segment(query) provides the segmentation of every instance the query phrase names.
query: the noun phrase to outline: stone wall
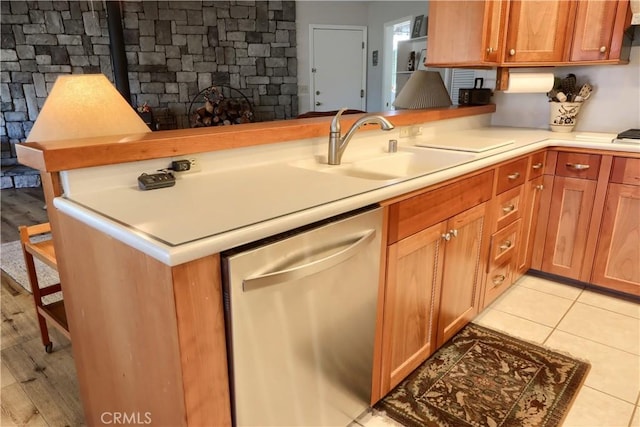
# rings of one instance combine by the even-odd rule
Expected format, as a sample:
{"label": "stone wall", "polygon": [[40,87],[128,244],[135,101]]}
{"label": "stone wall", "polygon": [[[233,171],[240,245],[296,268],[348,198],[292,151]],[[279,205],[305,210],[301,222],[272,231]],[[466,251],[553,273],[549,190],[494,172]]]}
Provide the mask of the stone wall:
{"label": "stone wall", "polygon": [[[147,103],[161,120],[160,128],[189,127],[188,109],[191,102],[201,90],[214,84],[225,85],[241,91],[253,104],[257,121],[292,118],[297,115],[297,80],[295,1],[168,1],[130,0],[121,2],[126,55],[133,106],[140,106]],[[103,1],[1,1],[0,89],[1,99],[0,137],[2,144],[3,169],[15,163],[15,151],[12,144],[24,141],[57,76],[72,73],[102,73],[113,81],[106,13]],[[2,179],[3,188],[10,183]]]}

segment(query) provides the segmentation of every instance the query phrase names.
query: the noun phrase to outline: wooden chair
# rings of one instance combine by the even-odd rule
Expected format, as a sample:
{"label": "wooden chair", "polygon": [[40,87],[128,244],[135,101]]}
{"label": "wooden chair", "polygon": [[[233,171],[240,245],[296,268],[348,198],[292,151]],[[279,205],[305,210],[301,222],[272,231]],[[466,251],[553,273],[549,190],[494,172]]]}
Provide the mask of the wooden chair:
{"label": "wooden chair", "polygon": [[35,266],[34,258],[38,259],[50,267],[57,271],[57,262],[52,238],[36,242],[32,241],[32,237],[50,232],[51,228],[49,222],[31,226],[20,226],[19,230],[26,267],[33,296],[40,330],[42,342],[47,353],[52,353],[53,344],[50,339],[47,325],[47,321],[70,339],[64,304],[63,300],[48,304],[43,303],[42,297],[61,291],[60,283],[41,288],[39,282]]}

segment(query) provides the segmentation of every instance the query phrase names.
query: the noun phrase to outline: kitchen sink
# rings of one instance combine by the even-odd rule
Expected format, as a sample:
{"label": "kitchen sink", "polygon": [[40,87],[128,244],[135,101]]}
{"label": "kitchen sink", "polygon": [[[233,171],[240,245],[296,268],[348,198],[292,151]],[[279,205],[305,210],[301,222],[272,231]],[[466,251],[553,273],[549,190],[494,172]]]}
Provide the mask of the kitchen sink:
{"label": "kitchen sink", "polygon": [[328,173],[364,179],[386,181],[418,176],[434,172],[461,164],[474,159],[476,154],[443,149],[404,147],[393,153],[386,153],[342,163],[334,166],[319,162],[313,159],[308,159],[291,163],[292,166]]}

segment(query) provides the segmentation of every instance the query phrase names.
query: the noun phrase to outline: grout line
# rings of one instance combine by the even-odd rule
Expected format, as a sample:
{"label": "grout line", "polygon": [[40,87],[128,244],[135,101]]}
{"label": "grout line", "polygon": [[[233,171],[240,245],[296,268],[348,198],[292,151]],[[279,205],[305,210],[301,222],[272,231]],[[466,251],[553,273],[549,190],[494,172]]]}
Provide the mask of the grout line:
{"label": "grout line", "polygon": [[[598,392],[603,394],[609,397],[617,400],[624,403],[631,405],[635,408],[635,404],[617,396],[613,395],[610,393],[585,384],[583,384],[582,387],[591,389]],[[633,413],[632,412],[630,421],[633,417]]]}
{"label": "grout line", "polygon": [[[640,321],[640,317],[638,317],[624,313],[607,308],[602,307],[594,304],[595,303],[589,303],[582,301],[577,301],[581,304],[591,307],[595,308],[612,313],[627,317],[636,320]],[[623,301],[625,300],[620,300]]]}
{"label": "grout line", "polygon": [[640,404],[640,391],[638,394],[638,399],[636,399],[636,403],[634,406],[628,425],[628,427],[636,427],[632,425],[633,420],[636,413],[640,413],[640,407],[637,405]]}
{"label": "grout line", "polygon": [[543,344],[546,345],[548,340],[551,336],[552,334],[558,330],[558,327],[563,320],[567,315],[572,308],[573,308],[584,291],[584,289],[582,289],[576,298],[567,309],[552,329],[552,330],[548,337],[544,340]]}

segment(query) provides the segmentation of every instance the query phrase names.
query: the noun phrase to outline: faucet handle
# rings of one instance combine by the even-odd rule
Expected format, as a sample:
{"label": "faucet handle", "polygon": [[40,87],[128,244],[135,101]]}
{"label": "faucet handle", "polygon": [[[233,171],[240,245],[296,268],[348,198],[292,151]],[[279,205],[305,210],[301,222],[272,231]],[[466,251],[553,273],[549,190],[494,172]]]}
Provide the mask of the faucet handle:
{"label": "faucet handle", "polygon": [[335,132],[339,134],[341,133],[340,119],[342,114],[349,108],[344,107],[340,109],[339,109],[335,116],[334,116],[330,126],[330,132]]}

